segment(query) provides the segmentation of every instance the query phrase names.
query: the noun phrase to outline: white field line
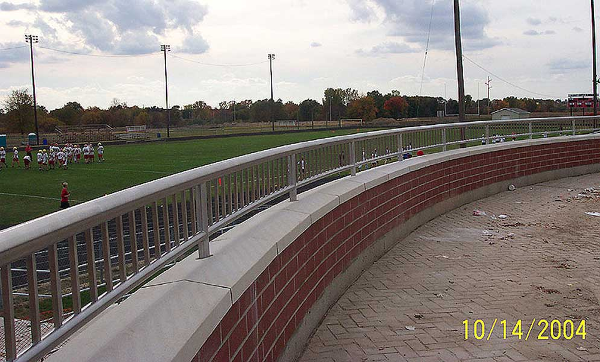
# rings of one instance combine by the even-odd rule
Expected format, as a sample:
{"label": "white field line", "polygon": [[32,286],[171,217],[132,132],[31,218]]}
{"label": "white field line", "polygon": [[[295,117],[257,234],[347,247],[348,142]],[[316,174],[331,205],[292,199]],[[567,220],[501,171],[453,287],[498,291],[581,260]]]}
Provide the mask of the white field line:
{"label": "white field line", "polygon": [[[24,197],[33,198],[51,200],[58,201],[62,200],[59,198],[45,197],[41,196],[31,195],[20,194],[6,193],[0,192],[0,195],[7,196],[20,197]],[[80,203],[84,201],[77,200],[73,200],[72,199],[69,201]]]}

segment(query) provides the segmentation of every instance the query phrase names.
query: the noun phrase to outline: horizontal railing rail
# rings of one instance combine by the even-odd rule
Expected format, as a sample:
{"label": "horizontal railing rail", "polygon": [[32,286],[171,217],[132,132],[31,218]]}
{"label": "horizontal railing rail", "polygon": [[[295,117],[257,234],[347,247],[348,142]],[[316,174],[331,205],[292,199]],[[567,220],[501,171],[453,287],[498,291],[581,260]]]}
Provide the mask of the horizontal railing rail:
{"label": "horizontal railing rail", "polygon": [[296,201],[298,189],[329,177],[356,173],[380,164],[410,157],[417,151],[439,152],[462,147],[543,137],[584,134],[598,131],[599,117],[561,117],[513,120],[469,122],[411,127],[328,138],[279,147],[218,162],[169,176],[124,190],[0,231],[0,270],[3,326],[0,336],[4,342],[4,351],[0,353],[0,360],[14,361],[38,360],[58,345],[104,309],[122,298],[173,262],[198,248],[199,258],[211,256],[209,239],[211,235],[265,205],[286,196],[292,201]]}

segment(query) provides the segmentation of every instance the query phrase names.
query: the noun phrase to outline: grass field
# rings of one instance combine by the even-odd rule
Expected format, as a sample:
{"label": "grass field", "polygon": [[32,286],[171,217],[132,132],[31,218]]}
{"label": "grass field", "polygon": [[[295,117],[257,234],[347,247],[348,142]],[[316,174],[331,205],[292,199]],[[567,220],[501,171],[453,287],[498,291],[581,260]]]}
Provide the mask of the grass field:
{"label": "grass field", "polygon": [[[304,141],[353,133],[358,130],[338,130],[301,133],[223,138],[176,142],[164,142],[115,146],[108,146],[105,150],[106,163],[82,164],[70,164],[68,170],[53,170],[46,172],[38,171],[36,162],[29,171],[24,170],[21,162],[21,168],[11,168],[0,170],[0,228],[5,228],[59,210],[60,200],[61,182],[68,181],[72,204],[83,202],[136,185],[186,170],[218,161],[278,146]],[[7,156],[9,164],[11,155]]]}

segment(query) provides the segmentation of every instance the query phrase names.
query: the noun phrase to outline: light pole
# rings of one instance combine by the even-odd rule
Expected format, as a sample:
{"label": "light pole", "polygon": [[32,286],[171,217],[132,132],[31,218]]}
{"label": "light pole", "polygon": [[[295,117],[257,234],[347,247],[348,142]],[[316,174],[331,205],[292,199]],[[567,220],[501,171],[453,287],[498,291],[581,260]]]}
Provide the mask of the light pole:
{"label": "light pole", "polygon": [[270,65],[270,88],[271,92],[270,105],[270,113],[272,125],[272,130],[274,133],[275,129],[274,124],[273,103],[274,102],[273,95],[273,75],[272,62],[275,58],[275,54],[269,53],[268,56],[269,61]]}
{"label": "light pole", "polygon": [[167,138],[170,138],[170,125],[171,121],[169,104],[168,99],[168,85],[167,64],[167,52],[170,51],[170,45],[161,45],[161,52],[162,50],[164,54],[164,58],[165,80],[165,95],[166,99],[167,119]]}
{"label": "light pole", "polygon": [[[459,122],[465,122],[465,101],[464,80],[462,48],[460,17],[459,0],[454,0],[454,14],[455,36],[455,40],[457,64],[458,89],[459,107]],[[461,126],[461,140],[465,140],[465,128]],[[462,148],[466,147],[466,143],[461,143],[460,147]]]}
{"label": "light pole", "polygon": [[[591,0],[591,8],[592,30],[592,35],[593,57],[593,93],[594,97],[593,102],[594,116],[596,116],[598,111],[597,106],[598,95],[597,84],[598,84],[597,79],[597,64],[596,46],[595,17],[595,13],[594,0]],[[596,128],[597,120],[594,120],[594,128]]]}
{"label": "light pole", "polygon": [[36,136],[37,145],[39,145],[39,130],[38,126],[37,107],[36,90],[35,81],[34,64],[33,47],[33,43],[38,43],[39,40],[38,36],[30,35],[25,35],[26,42],[30,44],[31,64],[32,82],[33,90],[34,112],[34,117]]}

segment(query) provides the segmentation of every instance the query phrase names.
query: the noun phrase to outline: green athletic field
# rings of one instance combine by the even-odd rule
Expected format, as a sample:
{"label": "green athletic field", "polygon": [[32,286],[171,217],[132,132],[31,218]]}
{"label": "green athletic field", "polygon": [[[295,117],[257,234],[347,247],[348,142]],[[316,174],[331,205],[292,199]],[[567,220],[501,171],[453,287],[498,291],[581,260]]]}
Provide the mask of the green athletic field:
{"label": "green athletic field", "polygon": [[24,152],[20,152],[21,160],[21,168],[10,169],[11,153],[7,154],[8,169],[0,170],[0,229],[33,219],[59,210],[60,201],[61,183],[66,180],[69,184],[71,205],[86,201],[136,185],[196,167],[245,154],[283,145],[304,141],[353,133],[358,130],[338,130],[270,135],[264,135],[172,142],[165,142],[111,146],[105,146],[105,163],[83,164],[69,164],[68,170],[51,170],[47,172],[38,171],[37,162],[32,163],[32,168],[27,171],[23,169],[22,159]]}

